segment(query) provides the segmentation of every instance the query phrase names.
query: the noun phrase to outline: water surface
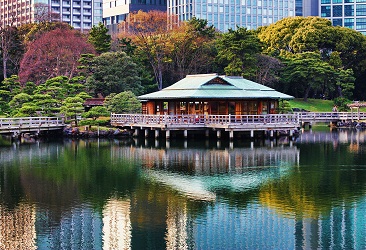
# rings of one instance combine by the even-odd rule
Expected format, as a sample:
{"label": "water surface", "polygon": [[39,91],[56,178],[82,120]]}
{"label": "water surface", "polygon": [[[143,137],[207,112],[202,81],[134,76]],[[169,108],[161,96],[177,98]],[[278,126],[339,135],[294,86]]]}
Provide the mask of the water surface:
{"label": "water surface", "polygon": [[165,141],[111,140],[86,140],[38,141],[11,143],[0,148],[0,249],[366,249],[366,132],[356,130],[336,131],[307,131],[294,141],[285,138],[273,141],[227,141],[172,140],[168,145]]}

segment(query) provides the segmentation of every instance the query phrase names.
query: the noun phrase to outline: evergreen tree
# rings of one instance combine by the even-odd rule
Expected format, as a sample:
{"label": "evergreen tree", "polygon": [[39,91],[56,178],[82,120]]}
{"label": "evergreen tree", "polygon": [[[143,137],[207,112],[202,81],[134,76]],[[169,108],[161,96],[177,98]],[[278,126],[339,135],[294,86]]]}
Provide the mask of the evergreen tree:
{"label": "evergreen tree", "polygon": [[98,54],[104,53],[110,51],[111,45],[111,37],[108,33],[108,28],[101,23],[100,22],[98,26],[93,26],[89,33],[88,41],[93,45]]}

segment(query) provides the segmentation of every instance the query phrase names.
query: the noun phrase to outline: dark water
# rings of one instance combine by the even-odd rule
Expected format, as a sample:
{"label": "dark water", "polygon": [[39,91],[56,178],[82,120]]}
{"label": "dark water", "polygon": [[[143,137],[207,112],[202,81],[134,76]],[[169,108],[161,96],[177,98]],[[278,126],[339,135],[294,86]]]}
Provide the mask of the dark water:
{"label": "dark water", "polygon": [[275,141],[236,141],[232,143],[224,141],[172,141],[167,145],[162,141],[110,140],[67,140],[52,142],[26,142],[10,144],[0,147],[0,249],[366,249],[366,131],[346,130],[337,132],[321,131],[304,133],[293,142],[286,139]]}

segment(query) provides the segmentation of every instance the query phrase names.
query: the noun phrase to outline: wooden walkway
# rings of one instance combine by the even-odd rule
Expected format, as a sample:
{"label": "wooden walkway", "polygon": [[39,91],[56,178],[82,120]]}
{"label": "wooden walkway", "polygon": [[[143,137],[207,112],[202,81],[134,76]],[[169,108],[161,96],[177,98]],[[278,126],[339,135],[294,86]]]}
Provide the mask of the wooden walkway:
{"label": "wooden walkway", "polygon": [[9,134],[18,135],[23,133],[32,132],[37,132],[51,130],[58,130],[63,129],[65,125],[63,119],[56,117],[25,117],[21,118],[0,118],[0,134]]}
{"label": "wooden walkway", "polygon": [[117,127],[122,127],[136,130],[134,135],[138,135],[138,130],[145,130],[145,137],[148,137],[151,130],[155,131],[155,137],[159,137],[161,131],[165,131],[167,140],[170,136],[170,132],[184,130],[184,137],[187,137],[188,131],[201,130],[205,130],[207,138],[211,130],[216,132],[219,139],[223,131],[229,132],[229,136],[232,140],[235,132],[249,131],[252,138],[255,131],[269,131],[271,137],[273,137],[275,132],[284,131],[291,137],[292,133],[306,123],[329,122],[366,120],[366,113],[338,112],[299,112],[291,114],[279,114],[257,115],[154,115],[132,114],[111,114],[111,125]]}

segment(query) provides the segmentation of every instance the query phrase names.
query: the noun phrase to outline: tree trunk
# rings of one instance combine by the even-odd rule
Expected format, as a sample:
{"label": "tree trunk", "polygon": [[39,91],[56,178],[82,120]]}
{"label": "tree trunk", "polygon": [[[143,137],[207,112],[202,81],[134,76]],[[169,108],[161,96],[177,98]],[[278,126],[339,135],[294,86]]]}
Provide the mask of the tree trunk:
{"label": "tree trunk", "polygon": [[305,92],[303,99],[306,103],[307,102],[308,96],[311,88],[312,87],[308,86]]}

